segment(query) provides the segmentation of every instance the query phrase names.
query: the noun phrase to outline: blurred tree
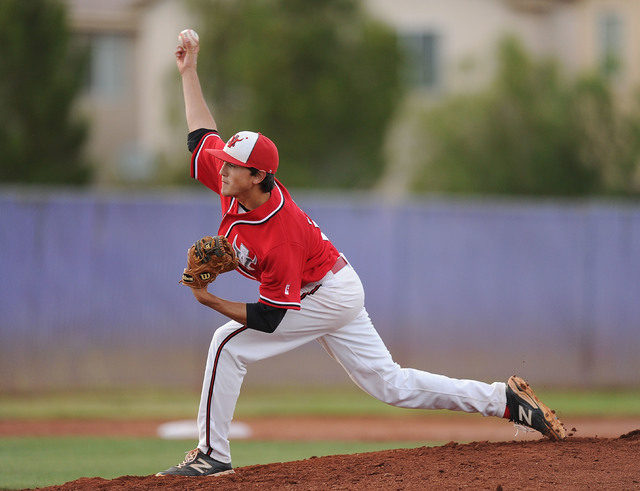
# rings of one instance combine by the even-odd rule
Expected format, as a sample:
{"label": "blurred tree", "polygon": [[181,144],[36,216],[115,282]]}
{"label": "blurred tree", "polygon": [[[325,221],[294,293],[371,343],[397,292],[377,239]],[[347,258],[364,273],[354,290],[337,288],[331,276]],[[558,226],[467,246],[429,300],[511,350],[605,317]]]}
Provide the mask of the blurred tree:
{"label": "blurred tree", "polygon": [[90,173],[81,160],[80,153],[87,134],[87,125],[73,113],[73,105],[85,79],[85,57],[72,50],[66,19],[66,9],[60,2],[52,0],[1,0],[0,5],[0,67],[2,74],[0,81],[0,182],[53,183],[82,183],[87,181]]}
{"label": "blurred tree", "polygon": [[200,12],[201,53],[199,67],[203,89],[208,100],[213,103],[214,115],[224,137],[242,129],[260,131],[272,138],[278,147],[283,165],[277,173],[288,186],[309,187],[368,187],[376,181],[383,169],[382,141],[390,118],[401,95],[400,58],[395,36],[388,28],[367,18],[356,0],[195,0]]}
{"label": "blurred tree", "polygon": [[421,154],[429,156],[420,164],[420,177],[415,182],[415,190],[424,191],[529,195],[573,196],[603,194],[636,194],[640,191],[637,180],[640,160],[640,112],[637,107],[623,112],[618,109],[606,80],[596,77],[585,77],[573,82],[563,80],[556,63],[550,60],[534,62],[514,38],[507,38],[501,43],[499,51],[499,68],[493,85],[482,93],[454,97],[425,113],[423,120],[426,147]]}

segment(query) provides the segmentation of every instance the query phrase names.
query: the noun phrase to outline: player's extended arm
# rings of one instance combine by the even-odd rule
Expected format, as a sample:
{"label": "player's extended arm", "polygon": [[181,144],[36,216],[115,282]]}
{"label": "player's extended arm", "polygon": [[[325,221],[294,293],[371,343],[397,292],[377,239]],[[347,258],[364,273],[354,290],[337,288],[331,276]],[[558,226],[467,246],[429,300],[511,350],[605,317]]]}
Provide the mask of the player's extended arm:
{"label": "player's extended arm", "polygon": [[247,304],[242,302],[237,302],[224,299],[216,296],[208,292],[206,288],[191,288],[195,298],[202,304],[239,323],[243,325],[247,325]]}
{"label": "player's extended arm", "polygon": [[197,61],[199,50],[199,44],[192,39],[186,38],[184,41],[185,46],[178,46],[175,51],[176,61],[182,80],[187,125],[190,132],[202,128],[217,129],[215,121],[208,107],[203,95],[197,71]]}
{"label": "player's extended arm", "polygon": [[271,307],[258,303],[245,303],[226,300],[209,293],[206,288],[191,288],[196,299],[202,304],[222,314],[239,323],[252,329],[267,333],[273,333],[281,322],[285,315],[286,309]]}

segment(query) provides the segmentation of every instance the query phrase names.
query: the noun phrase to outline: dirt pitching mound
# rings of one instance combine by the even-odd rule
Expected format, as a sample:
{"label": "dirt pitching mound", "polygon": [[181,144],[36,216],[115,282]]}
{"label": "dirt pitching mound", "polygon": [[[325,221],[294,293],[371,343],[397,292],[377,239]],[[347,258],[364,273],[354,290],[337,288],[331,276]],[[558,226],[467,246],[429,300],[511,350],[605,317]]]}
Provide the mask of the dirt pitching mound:
{"label": "dirt pitching mound", "polygon": [[424,447],[348,455],[338,455],[288,462],[237,468],[234,474],[215,477],[200,478],[140,476],[126,476],[110,480],[98,478],[84,478],[58,486],[43,488],[48,491],[143,490],[153,489],[164,490],[255,490],[370,490],[374,489],[397,490],[451,489],[469,488],[478,490],[551,489],[575,490],[594,489],[640,489],[640,430],[635,430],[616,438],[582,438],[570,437],[561,443],[547,440],[496,442],[450,443],[437,447]]}

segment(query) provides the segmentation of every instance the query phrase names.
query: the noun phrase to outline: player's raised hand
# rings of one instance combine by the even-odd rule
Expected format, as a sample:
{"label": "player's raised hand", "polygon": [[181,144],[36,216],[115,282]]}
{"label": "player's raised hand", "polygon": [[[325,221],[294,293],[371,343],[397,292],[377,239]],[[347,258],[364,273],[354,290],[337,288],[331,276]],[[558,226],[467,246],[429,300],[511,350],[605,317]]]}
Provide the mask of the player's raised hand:
{"label": "player's raised hand", "polygon": [[178,35],[179,44],[176,48],[175,53],[178,69],[181,74],[186,70],[191,68],[195,69],[197,66],[197,58],[199,50],[199,35],[192,29],[185,29]]}

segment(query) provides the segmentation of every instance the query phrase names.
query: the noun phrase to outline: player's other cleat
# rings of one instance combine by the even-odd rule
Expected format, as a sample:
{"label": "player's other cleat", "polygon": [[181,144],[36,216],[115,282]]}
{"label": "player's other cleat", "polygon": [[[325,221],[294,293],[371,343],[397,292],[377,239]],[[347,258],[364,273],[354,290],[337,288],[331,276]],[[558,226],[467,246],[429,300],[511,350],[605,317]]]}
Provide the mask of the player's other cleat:
{"label": "player's other cleat", "polygon": [[565,430],[562,424],[551,409],[541,402],[531,389],[528,383],[521,378],[514,375],[509,378],[506,391],[507,399],[507,406],[509,414],[509,420],[513,422],[517,425],[521,425],[538,431],[551,439],[559,441],[566,438]]}
{"label": "player's other cleat", "polygon": [[183,462],[164,471],[157,473],[156,476],[176,475],[179,476],[211,476],[235,473],[234,472],[230,463],[222,463],[208,456],[197,448],[188,452]]}

